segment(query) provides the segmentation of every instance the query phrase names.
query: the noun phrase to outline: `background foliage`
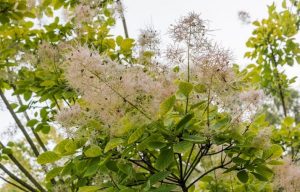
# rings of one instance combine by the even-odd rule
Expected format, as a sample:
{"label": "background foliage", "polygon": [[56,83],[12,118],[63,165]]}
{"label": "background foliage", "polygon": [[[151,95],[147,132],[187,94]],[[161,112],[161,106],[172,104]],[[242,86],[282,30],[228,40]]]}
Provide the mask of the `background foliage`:
{"label": "background foliage", "polygon": [[[129,37],[121,1],[104,0],[88,1],[45,1],[1,0],[0,8],[0,95],[4,105],[13,118],[23,138],[9,138],[9,142],[0,142],[0,159],[1,179],[7,183],[1,191],[77,191],[81,192],[104,191],[243,191],[299,191],[300,169],[298,165],[299,157],[299,92],[291,87],[297,77],[289,77],[284,70],[285,65],[293,66],[300,62],[300,48],[296,38],[299,33],[300,21],[300,4],[297,0],[283,1],[280,10],[273,4],[268,7],[268,18],[253,22],[255,29],[246,44],[250,51],[244,54],[254,62],[243,69],[232,63],[230,51],[217,44],[207,35],[210,31],[205,20],[195,13],[191,13],[175,22],[168,31],[173,43],[162,52],[158,33],[152,28],[143,29],[139,38],[135,40]],[[124,36],[112,36],[109,31],[119,18],[124,26]]]}

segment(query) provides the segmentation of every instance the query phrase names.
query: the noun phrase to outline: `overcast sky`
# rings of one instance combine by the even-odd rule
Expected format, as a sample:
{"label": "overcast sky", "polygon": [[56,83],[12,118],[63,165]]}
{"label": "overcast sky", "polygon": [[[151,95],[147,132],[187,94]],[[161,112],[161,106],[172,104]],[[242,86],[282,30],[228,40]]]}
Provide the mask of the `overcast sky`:
{"label": "overcast sky", "polygon": [[[125,12],[130,36],[134,38],[139,34],[139,30],[144,28],[150,25],[154,27],[161,33],[162,41],[165,41],[166,32],[170,24],[174,23],[179,17],[183,16],[192,11],[198,13],[200,13],[204,20],[208,20],[210,24],[210,28],[216,30],[211,33],[213,39],[214,39],[225,47],[231,49],[235,58],[235,62],[244,65],[248,62],[243,59],[243,55],[246,50],[245,43],[251,34],[253,29],[251,25],[243,25],[238,18],[238,11],[244,10],[248,12],[253,20],[260,19],[267,16],[267,5],[271,4],[274,1],[268,0],[183,0],[126,0],[124,2],[126,13]],[[1,124],[0,133],[4,131],[7,126],[14,124],[10,116],[7,112],[0,112],[0,120]],[[114,34],[123,34],[123,31],[119,22],[117,26],[113,31]],[[296,75],[299,73],[299,68],[296,70],[289,70],[289,74]],[[277,4],[282,1],[276,0]],[[296,87],[299,87],[298,82]]]}
{"label": "overcast sky", "polygon": [[[144,28],[150,25],[157,29],[161,33],[162,37],[165,36],[169,26],[180,17],[183,16],[192,11],[200,14],[204,20],[209,20],[209,28],[216,31],[211,32],[212,38],[225,47],[231,49],[235,55],[236,62],[243,62],[242,56],[246,50],[244,45],[246,41],[250,36],[253,29],[251,25],[243,25],[238,18],[238,12],[242,10],[249,12],[252,20],[260,19],[267,16],[267,5],[271,4],[274,1],[268,0],[183,0],[125,0],[124,3],[130,36],[135,37],[138,35],[139,29]],[[121,25],[118,25],[116,31],[122,33]],[[281,2],[277,0],[276,2]]]}

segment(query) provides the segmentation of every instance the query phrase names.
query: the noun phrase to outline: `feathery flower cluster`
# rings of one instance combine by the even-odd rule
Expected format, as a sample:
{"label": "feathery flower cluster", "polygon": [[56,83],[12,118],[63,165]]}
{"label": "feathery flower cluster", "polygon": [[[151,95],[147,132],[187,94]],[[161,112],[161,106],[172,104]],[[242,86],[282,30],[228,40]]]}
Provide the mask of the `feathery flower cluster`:
{"label": "feathery flower cluster", "polygon": [[243,114],[241,117],[244,119],[251,119],[251,118],[256,112],[259,107],[261,107],[260,103],[261,104],[264,97],[263,91],[261,90],[255,90],[252,89],[241,92],[235,98],[237,102],[236,103],[237,106],[234,108],[238,108],[238,105],[242,112],[243,110]]}
{"label": "feathery flower cluster", "polygon": [[116,1],[112,6],[112,10],[113,8],[116,17],[122,17],[123,13],[124,15],[125,9],[121,1],[122,0],[116,0]]}
{"label": "feathery flower cluster", "polygon": [[[196,83],[200,82],[206,86],[210,93],[210,97],[213,98],[212,103],[217,104],[221,110],[231,111],[237,117],[241,117],[244,109],[240,107],[240,102],[236,101],[238,100],[241,89],[237,86],[242,79],[236,73],[231,63],[232,61],[232,55],[230,51],[221,47],[215,43],[207,39],[206,35],[209,30],[205,25],[205,21],[202,20],[198,14],[190,13],[187,17],[183,17],[177,24],[172,26],[170,30],[170,35],[174,42],[174,45],[170,46],[166,53],[167,58],[173,63],[187,70],[187,64],[190,64],[190,81]],[[186,75],[189,72],[184,71]]]}
{"label": "feathery flower cluster", "polygon": [[175,25],[171,25],[169,32],[172,39],[177,42],[182,42],[182,41],[186,42],[193,45],[193,41],[199,43],[203,41],[200,41],[206,39],[205,35],[208,30],[206,29],[206,25],[205,21],[200,18],[200,15],[192,12],[193,13],[189,13],[189,15],[181,18]]}
{"label": "feathery flower cluster", "polygon": [[284,163],[283,165],[275,166],[274,169],[275,175],[273,183],[275,187],[278,191],[294,192],[298,192],[300,188],[300,170],[299,166],[293,163],[290,159],[286,158],[284,159]]}
{"label": "feathery flower cluster", "polygon": [[8,78],[9,74],[5,71],[2,69],[0,69],[0,80],[6,80],[10,79]]}
{"label": "feathery flower cluster", "polygon": [[74,17],[76,24],[77,22],[78,27],[80,27],[83,25],[81,24],[87,23],[91,21],[92,21],[96,14],[96,12],[94,8],[93,10],[89,4],[87,4],[81,3],[75,7],[74,13]]}
{"label": "feathery flower cluster", "polygon": [[239,11],[238,13],[238,17],[243,24],[250,24],[251,22],[251,18],[248,12],[244,11]]}
{"label": "feathery flower cluster", "polygon": [[97,127],[95,123],[94,124],[93,130],[89,130],[85,129],[83,133],[81,128],[86,126],[90,123],[94,122],[100,122],[101,120],[100,118],[95,111],[87,107],[83,107],[85,106],[84,104],[80,105],[76,104],[72,106],[67,108],[63,108],[55,117],[56,121],[62,125],[64,129],[63,129],[65,134],[66,133],[68,137],[73,138],[79,137],[77,138],[86,137],[91,139],[96,135],[92,133],[94,133],[98,131],[102,131],[100,124]]}
{"label": "feathery flower cluster", "polygon": [[29,10],[35,7],[36,5],[36,0],[28,0],[26,1],[27,7]]}
{"label": "feathery flower cluster", "polygon": [[187,60],[197,57],[199,58],[200,54],[202,57],[204,52],[205,54],[211,45],[208,40],[206,36],[208,30],[205,25],[205,21],[200,18],[200,15],[191,12],[188,16],[181,18],[178,22],[170,27],[169,32],[170,36],[173,41],[173,44],[169,46],[166,52],[166,57],[172,62],[174,62],[179,65],[185,64],[188,62]]}
{"label": "feathery flower cluster", "polygon": [[270,127],[266,127],[268,128],[260,129],[257,135],[253,138],[252,143],[253,146],[258,148],[265,149],[269,147],[270,147],[271,143],[270,144],[270,140],[272,133],[272,129]]}
{"label": "feathery flower cluster", "polygon": [[260,102],[263,97],[263,91],[261,90],[250,90],[246,92],[242,92],[240,95],[240,100],[242,100],[244,102],[252,104],[256,104]]}
{"label": "feathery flower cluster", "polygon": [[[143,67],[139,65],[124,66],[113,61],[107,56],[101,55],[94,50],[89,49],[87,46],[79,46],[79,47],[71,49],[66,62],[66,73],[65,75],[71,87],[75,88],[87,103],[89,108],[99,114],[104,124],[110,127],[116,123],[118,119],[120,119],[130,112],[136,115],[143,116],[147,118],[151,117],[153,113],[158,110],[160,102],[170,95],[175,92],[175,88],[171,82],[163,76],[157,75],[152,77],[149,73],[145,71]],[[163,90],[158,92],[158,89]]]}
{"label": "feathery flower cluster", "polygon": [[[49,42],[44,41],[38,45],[37,53],[38,57],[38,62],[43,68],[48,69],[53,68],[53,63],[54,65],[56,61],[57,62],[59,57],[58,50],[55,46],[50,44]],[[34,60],[30,61],[32,62],[33,61],[34,63]]]}
{"label": "feathery flower cluster", "polygon": [[73,16],[77,19],[80,19],[81,22],[88,22],[92,20],[94,16],[94,10],[93,12],[89,5],[85,5],[81,4],[77,6],[76,7],[74,13],[75,16]]}
{"label": "feathery flower cluster", "polygon": [[141,32],[138,38],[138,42],[139,54],[139,63],[144,64],[150,64],[154,63],[153,58],[160,55],[160,51],[159,46],[160,42],[159,35],[157,31],[151,27],[149,27],[147,28],[141,31]]}
{"label": "feathery flower cluster", "polygon": [[64,192],[69,190],[69,186],[65,184],[58,184],[54,185],[54,186],[52,190],[54,191],[52,192]]}
{"label": "feathery flower cluster", "polygon": [[229,51],[222,49],[215,45],[208,49],[206,53],[202,53],[202,55],[198,55],[192,58],[191,75],[192,80],[205,84],[210,90],[211,94],[215,99],[218,103],[223,104],[228,103],[228,99],[232,98],[231,95],[236,93],[233,91],[234,84],[236,80],[237,82],[237,77],[230,63],[231,59]]}
{"label": "feathery flower cluster", "polygon": [[82,115],[82,111],[79,105],[74,105],[69,108],[65,108],[60,111],[56,116],[55,118],[59,123],[65,127],[68,127],[77,126],[78,121],[80,120]]}
{"label": "feathery flower cluster", "polygon": [[214,45],[208,49],[203,53],[199,55],[192,55],[192,56],[191,60],[193,64],[192,67],[192,74],[195,78],[196,79],[209,85],[213,83],[212,81],[218,80],[217,81],[221,83],[222,83],[221,87],[223,87],[223,84],[228,84],[236,79],[235,78],[235,74],[230,63],[231,61],[231,56],[229,51],[221,48],[216,45]]}
{"label": "feathery flower cluster", "polygon": [[140,49],[151,50],[157,50],[160,42],[159,35],[157,31],[151,27],[148,27],[148,28],[141,30],[140,34],[138,38],[138,45],[142,48]]}

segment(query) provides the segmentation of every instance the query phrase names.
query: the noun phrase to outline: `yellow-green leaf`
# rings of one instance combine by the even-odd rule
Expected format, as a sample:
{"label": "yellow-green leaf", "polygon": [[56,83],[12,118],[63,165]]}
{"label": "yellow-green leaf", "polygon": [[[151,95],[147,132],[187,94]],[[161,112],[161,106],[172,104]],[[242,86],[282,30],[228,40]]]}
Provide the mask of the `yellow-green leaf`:
{"label": "yellow-green leaf", "polygon": [[123,139],[119,138],[114,138],[110,140],[107,144],[104,150],[105,153],[111,150],[112,149],[113,149],[124,142]]}
{"label": "yellow-green leaf", "polygon": [[100,147],[96,145],[92,145],[91,147],[87,149],[84,153],[86,157],[96,157],[101,155],[102,153],[102,151]]}
{"label": "yellow-green leaf", "polygon": [[144,127],[143,127],[136,129],[130,136],[128,140],[128,144],[134,143],[136,141],[143,135],[144,131]]}
{"label": "yellow-green leaf", "polygon": [[79,192],[94,192],[100,189],[102,187],[96,186],[82,186],[84,187],[80,187],[78,191]]}
{"label": "yellow-green leaf", "polygon": [[170,111],[173,107],[176,101],[176,97],[173,95],[167,99],[162,103],[161,102],[160,109],[160,114],[163,115]]}
{"label": "yellow-green leaf", "polygon": [[193,89],[193,85],[191,83],[182,81],[179,83],[179,92],[186,96],[187,98],[188,96],[191,92]]}
{"label": "yellow-green leaf", "polygon": [[59,155],[52,151],[48,151],[46,152],[45,152],[38,156],[37,161],[39,164],[43,164],[52,163],[60,159],[61,157]]}

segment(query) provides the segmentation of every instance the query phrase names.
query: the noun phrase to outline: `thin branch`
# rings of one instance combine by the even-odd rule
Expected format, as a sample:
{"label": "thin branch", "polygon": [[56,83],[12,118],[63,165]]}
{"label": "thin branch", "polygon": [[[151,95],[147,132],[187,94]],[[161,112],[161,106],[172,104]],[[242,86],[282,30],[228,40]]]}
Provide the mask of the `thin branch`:
{"label": "thin branch", "polygon": [[211,145],[209,143],[203,150],[201,146],[199,149],[199,151],[191,165],[188,170],[185,176],[185,181],[187,181],[195,169],[195,168],[198,164],[204,155],[208,152]]}
{"label": "thin branch", "polygon": [[[116,90],[110,85],[101,78],[98,74],[91,71],[88,72],[90,72],[94,75],[103,83],[117,95],[121,98],[127,103],[134,108],[143,115],[149,120],[152,120],[152,118],[145,113],[144,110],[143,110],[138,107],[133,103],[127,99]],[[97,88],[96,86],[95,88]]]}
{"label": "thin branch", "polygon": [[114,186],[115,186],[119,191],[120,189],[116,183],[115,182],[112,176],[109,174],[109,176]]}
{"label": "thin branch", "polygon": [[[187,44],[187,82],[190,82],[190,48],[191,32],[191,25],[190,27],[189,36]],[[186,100],[186,105],[185,112],[187,115],[188,111],[189,99],[189,95],[185,96],[187,97]]]}
{"label": "thin branch", "polygon": [[224,164],[222,164],[211,169],[207,171],[197,178],[191,183],[189,184],[187,188],[190,188],[192,186],[202,178],[206,175],[213,171],[217,170],[215,169],[223,168],[227,165],[231,163],[231,161],[228,162]]}
{"label": "thin branch", "polygon": [[[228,147],[222,148],[222,150],[215,152],[211,153],[207,153],[206,156],[209,156],[218,154],[230,149],[230,148],[232,145],[231,143],[230,145],[226,146]],[[222,145],[222,147],[223,147],[223,146]]]}
{"label": "thin branch", "polygon": [[0,175],[0,179],[1,179],[5,182],[21,190],[25,192],[30,192],[28,191],[27,190],[12,182],[8,180],[1,176]]}
{"label": "thin branch", "polygon": [[[45,153],[47,150],[47,149],[44,144],[39,135],[38,136],[38,132],[37,134],[31,126],[31,129],[37,141],[41,147],[44,151]],[[23,103],[23,102],[19,94],[16,95],[19,105],[21,105],[22,107]],[[26,109],[23,113],[25,118],[26,118],[27,121],[31,121],[30,120],[28,113],[27,114]],[[14,91],[16,91],[16,85],[12,84],[11,85]],[[12,72],[8,66],[7,69],[8,73],[12,73]],[[13,81],[13,78],[10,78],[11,81]]]}
{"label": "thin branch", "polygon": [[181,182],[184,181],[183,168],[182,161],[182,157],[180,153],[176,154],[178,155],[179,164],[179,168],[180,178]]}
{"label": "thin branch", "polygon": [[185,175],[189,164],[190,159],[194,149],[195,145],[194,143],[190,151],[186,164],[184,171],[184,175]]}
{"label": "thin branch", "polygon": [[[11,160],[20,170],[37,188],[41,191],[43,192],[47,192],[46,191],[39,183],[29,172],[14,156],[13,154],[9,153],[7,155]],[[5,147],[1,141],[0,140],[0,145],[1,147]]]}
{"label": "thin branch", "polygon": [[[44,152],[48,151],[48,150],[43,142],[41,138],[38,134],[39,133],[36,133],[34,129],[31,127],[32,132],[34,135],[37,141],[43,150]],[[25,118],[26,118],[27,122],[31,120],[30,119],[28,114],[25,110],[23,113]],[[20,95],[17,95],[17,99],[20,105],[23,105],[22,99],[21,99]]]}
{"label": "thin branch", "polygon": [[0,90],[0,96],[5,104],[8,110],[12,116],[19,128],[25,137],[30,146],[34,153],[37,158],[39,156],[39,152],[36,146],[31,138],[25,128],[16,114],[12,108],[9,102],[1,89]]}
{"label": "thin branch", "polygon": [[0,163],[0,169],[1,169],[12,179],[27,189],[32,192],[38,192],[38,190],[34,188],[26,182],[22,180],[8,170],[4,165]]}
{"label": "thin branch", "polygon": [[117,8],[120,10],[118,10],[121,17],[122,22],[125,36],[127,38],[129,38],[128,30],[126,20],[124,13],[124,8],[122,4],[121,0],[118,0],[116,1],[119,7]]}
{"label": "thin branch", "polygon": [[273,61],[275,68],[275,70],[273,70],[274,75],[278,84],[278,87],[280,99],[281,101],[284,114],[284,117],[287,117],[287,110],[285,102],[284,94],[283,89],[281,84],[281,80],[279,74],[278,75],[278,70],[277,68],[278,64],[275,57],[274,52],[274,50],[272,46],[270,44],[271,56],[271,60]]}

